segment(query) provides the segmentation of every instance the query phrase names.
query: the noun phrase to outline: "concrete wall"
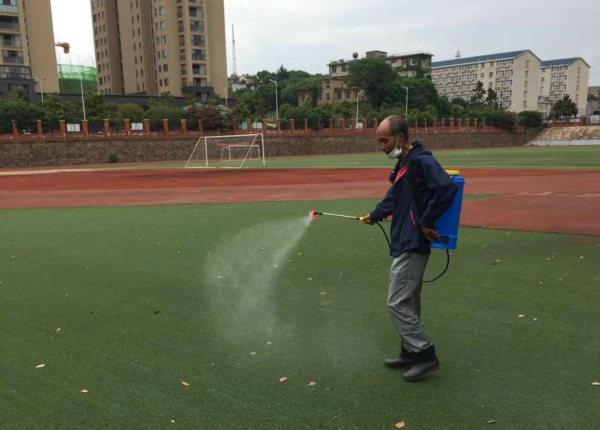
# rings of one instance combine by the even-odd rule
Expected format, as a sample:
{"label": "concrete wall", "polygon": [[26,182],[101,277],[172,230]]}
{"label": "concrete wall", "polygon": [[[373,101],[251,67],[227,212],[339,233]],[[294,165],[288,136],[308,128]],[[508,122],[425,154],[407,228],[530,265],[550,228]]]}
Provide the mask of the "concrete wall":
{"label": "concrete wall", "polygon": [[[0,167],[56,166],[108,163],[110,154],[115,153],[121,162],[145,162],[175,160],[187,160],[197,139],[156,139],[149,140],[64,141],[54,142],[14,142],[0,143]],[[359,136],[312,137],[298,136],[270,137],[265,140],[265,151],[267,156],[336,154],[347,153],[374,152],[380,150],[373,135]],[[446,134],[414,136],[415,140],[421,138],[428,149],[455,148],[506,147],[523,146],[536,135],[527,131],[526,133],[477,134]]]}

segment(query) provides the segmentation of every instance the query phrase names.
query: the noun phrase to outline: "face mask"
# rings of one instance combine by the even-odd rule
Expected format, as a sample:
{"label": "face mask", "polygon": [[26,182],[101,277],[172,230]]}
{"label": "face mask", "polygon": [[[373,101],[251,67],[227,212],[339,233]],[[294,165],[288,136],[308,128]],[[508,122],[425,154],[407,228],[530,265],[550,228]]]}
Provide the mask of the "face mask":
{"label": "face mask", "polygon": [[394,149],[386,156],[390,159],[399,159],[402,154],[402,150],[397,147],[398,142],[398,138],[397,137],[396,142]]}

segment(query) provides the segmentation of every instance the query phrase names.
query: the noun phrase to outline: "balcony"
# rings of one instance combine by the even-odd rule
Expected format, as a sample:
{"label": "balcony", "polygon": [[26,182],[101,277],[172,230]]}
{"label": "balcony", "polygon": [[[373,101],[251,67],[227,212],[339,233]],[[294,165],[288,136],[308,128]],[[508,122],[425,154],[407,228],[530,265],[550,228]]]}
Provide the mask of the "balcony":
{"label": "balcony", "polygon": [[0,13],[13,13],[17,14],[18,12],[18,7],[13,5],[0,5]]}
{"label": "balcony", "polygon": [[12,22],[0,21],[0,29],[9,30],[13,30],[18,31],[20,30],[20,26],[18,22]]}
{"label": "balcony", "polygon": [[23,64],[23,58],[21,57],[3,57],[3,62],[6,64]]}

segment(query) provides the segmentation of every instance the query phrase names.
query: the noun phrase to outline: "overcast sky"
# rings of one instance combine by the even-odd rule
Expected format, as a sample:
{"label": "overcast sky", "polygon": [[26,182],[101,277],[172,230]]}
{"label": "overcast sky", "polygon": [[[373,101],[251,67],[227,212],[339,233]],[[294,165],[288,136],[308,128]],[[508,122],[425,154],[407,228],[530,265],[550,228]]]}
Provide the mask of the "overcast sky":
{"label": "overcast sky", "polygon": [[[582,56],[591,66],[590,85],[600,85],[600,1],[596,0],[505,0],[501,1],[445,0],[430,0],[426,2],[389,0],[225,0],[229,74],[233,71],[231,25],[235,25],[238,74],[255,73],[261,70],[275,71],[282,64],[288,69],[303,70],[313,73],[328,73],[326,64],[333,60],[350,59],[353,52],[358,52],[362,58],[368,50],[383,50],[390,54],[423,51],[434,53],[434,61],[453,59],[458,48],[465,57],[525,49],[530,49],[543,60]],[[72,48],[69,61],[59,55],[59,61],[83,62],[93,66],[93,40],[89,0],[52,0],[55,40],[69,42]]]}

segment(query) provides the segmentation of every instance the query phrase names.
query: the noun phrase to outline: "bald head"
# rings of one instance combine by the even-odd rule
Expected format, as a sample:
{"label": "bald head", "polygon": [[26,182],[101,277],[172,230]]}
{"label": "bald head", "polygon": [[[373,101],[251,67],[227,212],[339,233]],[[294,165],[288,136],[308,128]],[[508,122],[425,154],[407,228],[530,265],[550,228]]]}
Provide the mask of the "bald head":
{"label": "bald head", "polygon": [[404,155],[409,152],[412,147],[408,140],[409,138],[408,124],[401,116],[392,115],[385,118],[379,126],[376,132],[376,136],[381,150],[387,154],[389,158],[394,148],[401,149]]}
{"label": "bald head", "polygon": [[377,134],[388,134],[396,137],[401,134],[402,134],[405,141],[409,141],[409,133],[408,124],[405,119],[396,115],[392,115],[385,118],[380,125],[377,130]]}

